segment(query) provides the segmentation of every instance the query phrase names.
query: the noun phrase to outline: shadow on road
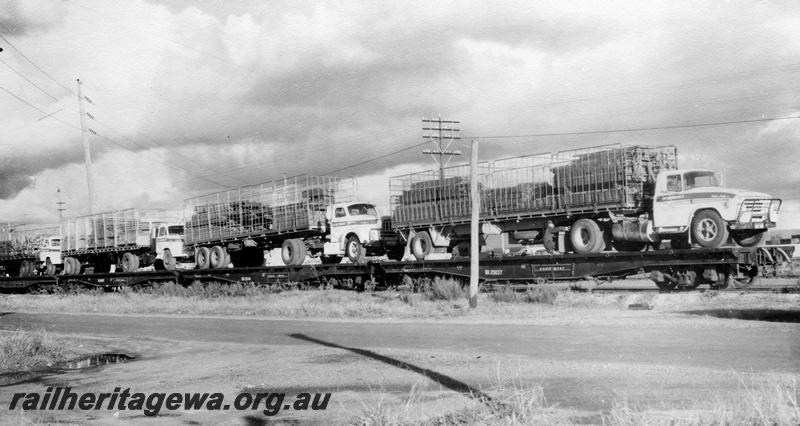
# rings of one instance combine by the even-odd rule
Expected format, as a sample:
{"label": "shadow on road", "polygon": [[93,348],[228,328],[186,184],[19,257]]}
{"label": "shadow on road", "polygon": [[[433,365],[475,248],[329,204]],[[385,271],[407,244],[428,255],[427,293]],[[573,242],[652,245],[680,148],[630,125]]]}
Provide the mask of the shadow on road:
{"label": "shadow on road", "polygon": [[291,337],[329,347],[346,350],[384,363],[399,368],[409,370],[435,381],[445,387],[453,391],[461,393],[468,396],[477,398],[482,402],[487,403],[491,402],[492,398],[479,390],[472,387],[465,383],[448,376],[429,369],[422,368],[415,365],[367,350],[358,348],[345,347],[298,333],[294,333],[289,335]]}
{"label": "shadow on road", "polygon": [[758,321],[792,323],[800,323],[800,311],[790,310],[764,309],[716,309],[712,310],[706,310],[684,311],[681,313],[693,315],[705,315],[719,318],[736,319]]}

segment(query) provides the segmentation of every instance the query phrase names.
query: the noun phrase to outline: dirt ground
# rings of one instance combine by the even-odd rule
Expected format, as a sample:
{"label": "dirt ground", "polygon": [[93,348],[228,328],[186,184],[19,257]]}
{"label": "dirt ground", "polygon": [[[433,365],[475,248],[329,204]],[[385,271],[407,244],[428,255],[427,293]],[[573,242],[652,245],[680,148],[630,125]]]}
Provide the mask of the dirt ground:
{"label": "dirt ground", "polygon": [[[510,390],[541,389],[556,418],[569,418],[573,423],[600,424],[613,405],[624,401],[632,406],[678,411],[731,397],[755,378],[769,377],[776,382],[798,381],[800,369],[800,325],[795,321],[752,321],[675,312],[677,302],[659,294],[648,299],[658,307],[647,311],[575,308],[544,309],[537,315],[508,322],[541,331],[568,330],[587,324],[598,330],[608,323],[619,342],[602,342],[613,349],[593,356],[573,353],[592,345],[592,338],[561,343],[550,338],[545,349],[528,342],[534,350],[510,351],[490,348],[497,340],[512,343],[514,336],[476,336],[466,349],[431,340],[430,349],[391,340],[391,336],[380,335],[381,323],[388,329],[390,320],[365,321],[372,327],[356,328],[353,321],[324,321],[325,328],[335,324],[337,334],[318,331],[317,335],[340,344],[287,344],[264,329],[274,323],[252,320],[250,334],[263,334],[261,339],[213,338],[214,323],[223,335],[231,318],[202,319],[212,324],[206,340],[163,319],[164,333],[152,332],[145,338],[131,328],[130,336],[111,337],[95,330],[66,331],[54,320],[50,332],[68,342],[75,354],[124,353],[137,357],[131,362],[79,370],[49,369],[0,375],[0,421],[4,424],[228,424],[232,425],[361,423],[376,411],[394,413],[395,418],[407,420],[456,411],[477,401],[471,394],[493,396]],[[113,392],[116,387],[142,393],[222,392],[228,405],[240,393],[286,393],[287,402],[303,392],[332,394],[326,410],[284,410],[275,416],[267,416],[260,410],[162,410],[157,417],[145,416],[141,410],[37,411],[7,410],[15,392],[44,392],[47,387],[71,387],[74,392]],[[775,360],[762,359],[759,367],[730,367],[726,361],[714,366],[713,354],[705,353],[705,361],[693,363],[691,353],[673,353],[674,335],[701,336],[693,344],[698,354],[706,348],[720,347],[745,332],[765,338],[759,345],[776,345]],[[635,337],[627,337],[623,330],[634,330],[646,326],[665,335],[648,343],[647,354],[627,354],[644,350]],[[404,321],[406,327],[435,328],[441,337],[453,321]],[[780,308],[797,316],[800,309],[794,294]],[[476,320],[488,327],[502,327],[502,319]],[[707,336],[718,336],[721,346],[715,346]],[[752,305],[744,302],[728,311]],[[719,359],[737,355],[725,352]],[[724,351],[735,352],[736,344]],[[455,322],[462,324],[471,320],[467,318]],[[125,317],[135,324],[137,317]],[[529,338],[521,332],[518,339]]]}

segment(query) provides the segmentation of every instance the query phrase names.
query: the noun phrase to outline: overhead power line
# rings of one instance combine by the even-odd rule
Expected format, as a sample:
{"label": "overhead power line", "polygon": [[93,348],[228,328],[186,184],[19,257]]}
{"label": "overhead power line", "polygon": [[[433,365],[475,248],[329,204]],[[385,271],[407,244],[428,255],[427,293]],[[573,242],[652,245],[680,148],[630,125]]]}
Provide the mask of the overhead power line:
{"label": "overhead power line", "polygon": [[492,139],[515,138],[538,137],[565,136],[599,134],[618,133],[634,132],[654,130],[666,130],[686,128],[707,127],[760,122],[795,119],[800,118],[800,116],[791,116],[789,117],[776,117],[756,119],[719,122],[690,124],[669,126],[659,126],[635,128],[623,129],[613,129],[575,132],[546,133],[515,135],[479,136],[464,136],[463,139]]}

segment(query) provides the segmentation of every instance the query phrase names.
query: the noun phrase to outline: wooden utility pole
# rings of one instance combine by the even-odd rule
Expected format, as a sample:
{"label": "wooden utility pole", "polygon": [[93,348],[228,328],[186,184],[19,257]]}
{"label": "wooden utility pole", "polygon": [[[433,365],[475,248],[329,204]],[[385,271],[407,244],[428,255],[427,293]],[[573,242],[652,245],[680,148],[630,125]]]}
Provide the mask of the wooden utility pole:
{"label": "wooden utility pole", "polygon": [[88,193],[88,200],[89,214],[94,214],[94,209],[93,199],[94,195],[94,185],[89,141],[86,134],[86,130],[87,130],[85,118],[86,113],[84,107],[81,86],[81,81],[77,79],[78,87],[79,109],[83,144],[84,145],[85,163],[87,177]]}
{"label": "wooden utility pole", "polygon": [[477,308],[477,299],[479,280],[479,254],[480,250],[479,239],[479,222],[480,200],[480,193],[478,187],[478,142],[473,139],[471,143],[470,166],[470,180],[471,208],[470,239],[470,275],[469,302],[470,308]]}
{"label": "wooden utility pole", "polygon": [[61,202],[60,194],[61,190],[57,188],[57,197],[58,201],[56,203],[58,207],[59,221],[60,224],[63,219],[63,215],[62,212],[66,209],[62,206],[66,203],[62,201]]}

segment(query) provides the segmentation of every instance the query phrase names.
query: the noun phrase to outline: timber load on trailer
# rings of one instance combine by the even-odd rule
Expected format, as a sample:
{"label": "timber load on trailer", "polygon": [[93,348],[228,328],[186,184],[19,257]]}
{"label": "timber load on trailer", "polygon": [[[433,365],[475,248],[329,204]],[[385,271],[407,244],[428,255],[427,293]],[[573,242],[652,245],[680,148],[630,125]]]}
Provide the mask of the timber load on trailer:
{"label": "timber load on trailer", "polygon": [[27,276],[37,274],[55,275],[61,264],[60,243],[61,238],[59,225],[49,226],[17,224],[19,225],[6,224],[0,233],[0,268],[3,274],[11,276]]}
{"label": "timber load on trailer", "polygon": [[[515,242],[541,242],[548,223],[569,229],[569,237],[563,250],[579,253],[594,253],[614,249],[618,251],[640,251],[649,245],[658,246],[662,239],[670,240],[673,248],[686,249],[696,244],[704,248],[715,248],[727,244],[729,235],[738,245],[751,246],[759,244],[767,228],[775,227],[780,201],[761,193],[725,188],[722,176],[710,170],[678,170],[677,150],[674,146],[608,145],[596,147],[510,158],[480,164],[479,172],[481,235],[506,234]],[[393,225],[416,258],[421,260],[434,251],[450,251],[455,257],[468,254],[470,206],[469,167],[458,166],[443,169],[394,177],[390,179],[390,195]]]}

